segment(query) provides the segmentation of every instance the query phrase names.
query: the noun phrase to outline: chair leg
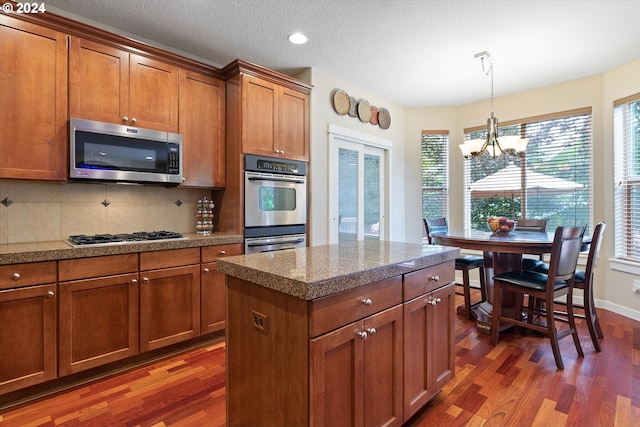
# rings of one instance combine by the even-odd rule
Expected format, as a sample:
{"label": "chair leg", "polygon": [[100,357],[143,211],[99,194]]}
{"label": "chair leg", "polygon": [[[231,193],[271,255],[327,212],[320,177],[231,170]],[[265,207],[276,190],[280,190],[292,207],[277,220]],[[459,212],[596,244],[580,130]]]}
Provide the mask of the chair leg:
{"label": "chair leg", "polygon": [[501,310],[502,305],[501,296],[501,288],[498,281],[494,281],[493,290],[493,302],[492,315],[491,313],[492,318],[491,331],[492,341],[493,346],[497,345],[499,339]]}
{"label": "chair leg", "polygon": [[472,321],[473,319],[471,308],[470,284],[469,270],[465,268],[462,270],[463,282],[463,287],[465,306],[467,318]]}
{"label": "chair leg", "polygon": [[596,352],[601,352],[601,347],[599,342],[599,338],[603,338],[603,334],[596,313],[592,290],[590,286],[585,286],[583,297],[584,297],[584,308],[585,316],[590,336]]}
{"label": "chair leg", "polygon": [[[584,355],[579,338],[578,332],[575,321],[573,302],[573,296],[571,292],[567,296],[567,311],[569,326],[572,331],[572,335],[575,346],[579,356],[584,358]],[[552,314],[553,317],[553,311]]]}
{"label": "chair leg", "polygon": [[559,343],[558,339],[557,330],[555,326],[554,311],[554,305],[553,301],[546,301],[546,315],[547,327],[552,349],[554,356],[555,361],[558,369],[564,370],[564,366],[559,347]]}

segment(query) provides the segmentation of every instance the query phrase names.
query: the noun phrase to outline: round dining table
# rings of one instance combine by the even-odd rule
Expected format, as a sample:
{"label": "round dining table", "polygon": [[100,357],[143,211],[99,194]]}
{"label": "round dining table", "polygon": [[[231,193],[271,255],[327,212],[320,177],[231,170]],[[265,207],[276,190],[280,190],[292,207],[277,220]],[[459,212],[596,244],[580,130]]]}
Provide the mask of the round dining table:
{"label": "round dining table", "polygon": [[[483,251],[485,279],[485,288],[486,301],[482,301],[471,308],[476,317],[478,331],[490,334],[493,293],[493,275],[521,269],[522,259],[523,254],[537,255],[551,253],[555,233],[525,231],[519,232],[517,229],[508,233],[483,231],[468,229],[458,230],[452,229],[445,232],[432,232],[432,238],[436,244],[457,247],[464,249]],[[512,311],[515,304],[515,296],[511,293],[506,293],[502,296],[504,312]],[[584,242],[589,243],[585,238]]]}

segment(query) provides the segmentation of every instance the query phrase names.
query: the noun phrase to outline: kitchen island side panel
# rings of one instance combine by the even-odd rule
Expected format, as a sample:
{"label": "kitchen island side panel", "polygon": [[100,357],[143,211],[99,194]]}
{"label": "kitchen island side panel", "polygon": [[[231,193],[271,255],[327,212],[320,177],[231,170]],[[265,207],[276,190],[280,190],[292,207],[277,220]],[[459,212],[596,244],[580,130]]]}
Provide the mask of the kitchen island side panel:
{"label": "kitchen island side panel", "polygon": [[227,276],[227,410],[227,426],[294,426],[307,425],[309,417],[308,352],[308,302],[304,300],[239,279]]}

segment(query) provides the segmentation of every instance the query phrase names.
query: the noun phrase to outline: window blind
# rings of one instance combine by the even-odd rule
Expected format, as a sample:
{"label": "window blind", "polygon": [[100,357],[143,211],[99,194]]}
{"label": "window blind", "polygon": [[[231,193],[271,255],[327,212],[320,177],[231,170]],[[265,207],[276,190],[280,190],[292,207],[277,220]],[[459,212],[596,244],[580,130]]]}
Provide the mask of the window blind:
{"label": "window blind", "polygon": [[[449,173],[448,169],[449,161],[449,131],[422,131],[421,139],[422,189],[422,214],[425,219],[448,217],[448,193]],[[426,232],[422,226],[424,237]]]}
{"label": "window blind", "polygon": [[640,262],[640,93],[614,102],[613,114],[614,126],[614,173],[615,185],[614,189],[615,217],[614,230],[615,254],[617,258]]}
{"label": "window blind", "polygon": [[[591,109],[587,108],[503,123],[499,128],[499,135],[520,135],[529,139],[525,154],[513,156],[502,155],[494,159],[487,153],[465,162],[467,182],[467,195],[470,226],[476,229],[487,230],[486,217],[490,215],[514,218],[548,219],[548,230],[553,231],[557,226],[587,225],[586,234],[590,233],[592,197],[592,150]],[[486,129],[465,130],[465,139],[486,138]]]}

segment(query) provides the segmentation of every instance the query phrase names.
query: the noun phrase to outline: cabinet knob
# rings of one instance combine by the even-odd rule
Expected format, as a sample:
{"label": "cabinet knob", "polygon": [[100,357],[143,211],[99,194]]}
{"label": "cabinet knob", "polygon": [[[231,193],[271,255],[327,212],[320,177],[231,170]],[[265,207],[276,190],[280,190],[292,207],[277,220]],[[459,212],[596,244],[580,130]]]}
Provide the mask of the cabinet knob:
{"label": "cabinet knob", "polygon": [[149,282],[149,278],[145,277],[144,276],[143,281],[144,283],[148,283]]}
{"label": "cabinet knob", "polygon": [[441,298],[437,298],[433,299],[430,298],[427,302],[427,303],[432,305],[433,306],[437,305],[438,303],[442,302]]}
{"label": "cabinet knob", "polygon": [[377,331],[375,328],[371,328],[365,327],[365,328],[369,335],[375,335]]}
{"label": "cabinet knob", "polygon": [[203,270],[205,274],[206,273],[210,272],[210,269],[205,267]]}
{"label": "cabinet knob", "polygon": [[356,330],[355,332],[357,336],[359,336],[362,340],[366,340],[368,335],[366,331],[362,331]]}
{"label": "cabinet knob", "polygon": [[372,304],[372,300],[368,298],[360,298],[361,303],[365,305],[366,306],[370,306]]}
{"label": "cabinet knob", "polygon": [[22,276],[18,273],[14,273],[12,276],[12,280],[16,281],[20,279],[21,277]]}
{"label": "cabinet knob", "polygon": [[129,120],[128,116],[123,116],[122,121],[124,122],[128,122]]}
{"label": "cabinet knob", "polygon": [[438,275],[434,275],[436,276],[429,276],[428,280],[430,281],[439,282],[440,279]]}
{"label": "cabinet knob", "polygon": [[220,253],[220,255],[225,255],[226,253],[226,251],[225,250],[221,250]]}
{"label": "cabinet knob", "polygon": [[47,294],[48,297],[51,298],[55,296],[55,293],[52,291],[48,291]]}
{"label": "cabinet knob", "polygon": [[137,121],[137,120],[134,116],[131,120],[131,121],[134,125]]}
{"label": "cabinet knob", "polygon": [[136,279],[132,279],[131,282],[132,285],[136,285],[138,284],[138,280]]}

